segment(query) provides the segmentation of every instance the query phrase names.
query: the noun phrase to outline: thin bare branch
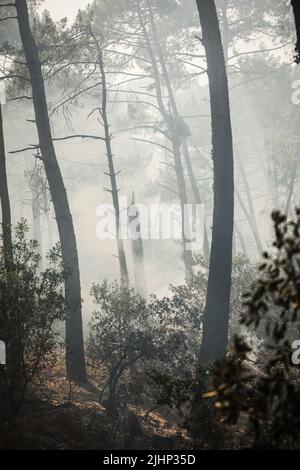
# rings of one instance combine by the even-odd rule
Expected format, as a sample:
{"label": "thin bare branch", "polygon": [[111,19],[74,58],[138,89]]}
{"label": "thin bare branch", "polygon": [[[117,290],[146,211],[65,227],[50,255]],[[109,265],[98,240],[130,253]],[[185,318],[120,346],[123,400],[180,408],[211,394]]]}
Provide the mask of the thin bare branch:
{"label": "thin bare branch", "polygon": [[56,141],[60,141],[67,140],[75,138],[79,138],[83,139],[87,138],[88,139],[92,139],[105,141],[105,138],[98,136],[92,135],[77,134],[73,135],[63,137],[55,138],[54,138],[51,140]]}
{"label": "thin bare branch", "polygon": [[152,144],[157,146],[171,153],[173,153],[173,151],[167,147],[159,143],[152,141],[144,139],[138,138],[131,138],[131,140],[143,142]]}

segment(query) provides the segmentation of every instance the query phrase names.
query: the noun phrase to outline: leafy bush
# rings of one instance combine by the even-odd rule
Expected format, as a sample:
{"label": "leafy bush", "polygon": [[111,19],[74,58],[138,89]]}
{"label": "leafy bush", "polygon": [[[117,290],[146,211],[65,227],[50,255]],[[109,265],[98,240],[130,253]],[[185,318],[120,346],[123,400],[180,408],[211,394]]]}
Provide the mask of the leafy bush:
{"label": "leafy bush", "polygon": [[110,413],[117,414],[117,393],[120,382],[126,372],[131,371],[141,363],[153,357],[153,337],[151,329],[150,319],[146,301],[122,284],[115,282],[110,284],[105,280],[101,285],[93,285],[91,292],[95,303],[100,309],[94,312],[91,323],[91,331],[88,346],[88,354],[96,366],[102,364],[106,367],[108,377],[100,398],[102,400],[104,392],[108,388],[108,397],[103,402]]}
{"label": "leafy bush", "polygon": [[56,323],[64,317],[65,307],[63,291],[64,276],[60,258],[60,250],[56,246],[48,255],[48,268],[41,273],[39,269],[40,255],[36,253],[37,242],[26,238],[28,230],[26,222],[23,221],[17,225],[13,247],[13,265],[9,271],[5,266],[3,252],[0,253],[0,338],[5,342],[7,351],[6,366],[0,366],[0,413],[15,413],[19,411],[27,387],[52,360],[57,338],[55,327]]}
{"label": "leafy bush", "polygon": [[[100,285],[93,285],[91,293],[97,308],[92,317],[91,330],[88,347],[88,355],[96,367],[104,367],[107,373],[107,380],[101,393],[100,400],[112,414],[117,415],[117,408],[121,406],[121,401],[136,400],[146,408],[151,409],[158,405],[168,407],[176,411],[185,424],[189,421],[195,384],[198,383],[198,358],[204,305],[207,281],[207,268],[202,257],[197,257],[194,261],[194,273],[184,285],[170,286],[170,295],[162,298],[153,295],[147,302],[122,284],[105,282]],[[243,287],[247,285],[246,277],[254,276],[255,268],[244,257],[236,257],[234,264],[234,270],[232,296],[232,312],[235,319],[241,306]],[[203,384],[205,378],[204,370]]]}
{"label": "leafy bush", "polygon": [[[207,279],[207,267],[204,258],[199,256],[194,259],[194,272],[190,279],[183,285],[170,287],[171,295],[160,300],[153,296],[150,307],[151,311],[151,318],[155,320],[157,326],[156,337],[160,344],[159,366],[150,372],[151,377],[157,389],[159,403],[174,407],[189,420],[190,408],[192,404],[193,391],[198,381],[198,359],[202,325],[202,318],[205,302]],[[244,257],[240,255],[234,258],[233,265],[231,299],[230,335],[240,331],[239,321],[245,288],[254,281],[257,271],[256,266],[252,264]]]}

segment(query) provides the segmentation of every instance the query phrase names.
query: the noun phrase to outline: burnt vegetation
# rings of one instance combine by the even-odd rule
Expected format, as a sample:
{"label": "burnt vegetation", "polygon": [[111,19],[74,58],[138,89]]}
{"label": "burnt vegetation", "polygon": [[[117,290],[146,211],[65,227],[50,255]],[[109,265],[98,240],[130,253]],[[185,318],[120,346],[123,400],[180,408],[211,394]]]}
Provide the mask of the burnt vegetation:
{"label": "burnt vegetation", "polygon": [[82,9],[57,20],[57,12],[44,10],[42,1],[18,0],[10,3],[0,0],[0,197],[1,205],[0,286],[0,449],[300,449],[300,298],[299,109],[300,15],[297,1],[241,0],[115,0],[82,1]]}

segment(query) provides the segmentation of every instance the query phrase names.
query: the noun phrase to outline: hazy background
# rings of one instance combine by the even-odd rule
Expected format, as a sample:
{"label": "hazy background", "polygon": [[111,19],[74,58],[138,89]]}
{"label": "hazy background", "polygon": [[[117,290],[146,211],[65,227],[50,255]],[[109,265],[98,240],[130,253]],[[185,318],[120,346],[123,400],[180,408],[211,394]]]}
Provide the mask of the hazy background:
{"label": "hazy background", "polygon": [[44,0],[40,8],[41,12],[46,9],[50,12],[53,19],[58,20],[64,17],[67,17],[69,22],[72,22],[76,16],[78,9],[84,9],[90,2],[87,0]]}
{"label": "hazy background", "polygon": [[[229,47],[229,57],[238,56],[229,60],[229,79],[236,169],[235,176],[236,191],[235,212],[236,231],[234,243],[235,255],[244,251],[252,262],[259,260],[258,252],[246,212],[253,212],[263,248],[269,247],[272,236],[270,213],[274,208],[285,209],[291,179],[294,174],[294,186],[291,199],[290,212],[299,200],[298,151],[299,145],[300,107],[292,102],[293,82],[299,78],[299,70],[293,62],[293,26],[291,14],[282,22],[281,9],[286,8],[286,3],[279,0],[275,3],[276,20],[281,21],[275,29],[276,39],[270,37],[270,31],[252,27],[253,17],[244,35],[239,34]],[[104,143],[100,141],[78,139],[55,143],[58,158],[68,192],[77,238],[82,282],[85,319],[89,318],[92,308],[89,294],[92,283],[119,278],[119,269],[115,241],[99,241],[96,236],[98,204],[111,202],[111,195],[102,189],[110,184],[105,172],[107,167]],[[176,33],[170,35],[166,57],[173,82],[178,109],[190,132],[189,143],[193,167],[206,209],[208,234],[211,235],[213,188],[211,161],[211,140],[209,98],[206,74],[192,77],[192,73],[205,67],[205,59],[191,58],[183,72],[179,67],[178,54],[183,53],[189,42],[196,41],[193,54],[203,54],[203,49],[195,35],[199,33],[199,19],[190,15],[195,9],[194,1],[188,0],[186,11],[162,16],[159,27],[162,42],[166,31],[179,21],[183,23],[179,33],[183,35],[182,48],[178,49]],[[162,126],[160,117],[152,110],[144,114],[138,106],[114,102],[128,96],[121,93],[110,94],[109,115],[112,131],[115,135],[113,146],[116,170],[121,170],[118,180],[121,195],[131,198],[134,191],[136,201],[147,206],[159,202],[178,202],[173,190],[177,188],[169,154],[161,148],[134,140],[138,137],[158,142],[161,138],[155,133],[137,130],[121,132],[125,129],[149,122]],[[32,171],[37,162],[30,151],[13,155],[9,152],[37,142],[35,126],[27,121],[33,118],[33,109],[20,100],[4,107],[4,121],[8,159],[8,172],[14,222],[26,216],[32,231],[32,195],[25,172]],[[145,262],[148,293],[166,294],[170,283],[183,283],[184,275],[180,243],[173,241],[145,241]],[[87,118],[92,109],[99,105],[100,94],[98,89],[94,94],[84,95],[70,107],[67,118],[61,111],[52,120],[53,136],[60,137],[78,133],[102,135],[103,131],[95,115]],[[39,10],[48,9],[55,21],[66,16],[71,24],[79,8],[85,8],[89,2],[85,0],[45,0]],[[43,255],[58,237],[52,207],[49,214],[51,233],[45,215],[41,217]],[[118,86],[120,90],[153,91],[148,79],[131,82],[123,86],[118,85],[124,76],[117,74],[108,76],[111,87]],[[54,82],[46,88],[50,109],[59,101],[64,89],[62,85]],[[125,241],[126,256],[132,278],[132,256],[129,242]],[[277,50],[264,53],[244,54],[253,50],[268,50],[273,48]],[[245,3],[236,0],[229,3],[243,10]],[[129,72],[139,72],[138,65]],[[184,27],[192,21],[191,30]],[[222,15],[219,23],[223,29]],[[270,13],[266,10],[266,19]]]}

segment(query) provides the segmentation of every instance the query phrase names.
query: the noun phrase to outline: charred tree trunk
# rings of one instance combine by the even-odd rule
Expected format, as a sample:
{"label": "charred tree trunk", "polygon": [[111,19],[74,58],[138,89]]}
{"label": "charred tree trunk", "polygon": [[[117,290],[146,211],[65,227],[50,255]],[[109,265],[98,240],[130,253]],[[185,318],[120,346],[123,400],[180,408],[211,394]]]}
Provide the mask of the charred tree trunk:
{"label": "charred tree trunk", "polygon": [[291,0],[291,4],[293,9],[295,24],[297,39],[295,47],[296,56],[295,57],[295,61],[298,65],[300,62],[300,7],[299,0]]}
{"label": "charred tree trunk", "polygon": [[111,143],[111,139],[110,126],[108,121],[107,106],[107,93],[106,76],[103,59],[102,51],[94,35],[94,39],[98,54],[98,60],[101,74],[102,88],[102,97],[101,114],[105,135],[106,152],[109,170],[108,175],[110,179],[111,187],[111,191],[116,221],[116,235],[118,255],[120,269],[121,279],[128,288],[129,284],[129,280],[128,271],[123,241],[121,237],[120,222],[121,224],[119,199],[118,194],[119,191],[117,185],[116,177],[117,175],[115,171]]}
{"label": "charred tree trunk", "polygon": [[[25,380],[23,367],[22,352],[22,343],[20,329],[20,319],[19,312],[15,311],[9,315],[8,320],[9,325],[4,325],[8,328],[9,336],[0,338],[6,343],[6,367],[3,379],[7,381],[7,400],[8,406],[7,413],[14,415],[18,414],[22,400]],[[12,282],[14,265],[11,218],[11,211],[7,177],[4,134],[1,102],[0,105],[0,194],[2,215],[3,254],[5,267],[7,271],[7,280],[10,285],[10,296],[16,296],[15,287]]]}
{"label": "charred tree trunk", "polygon": [[212,149],[214,180],[214,201],[212,239],[206,302],[203,323],[203,335],[200,354],[200,363],[208,363],[221,359],[225,356],[228,339],[228,329],[230,306],[231,278],[232,264],[232,244],[234,217],[234,179],[232,135],[227,75],[218,18],[214,0],[196,0],[202,29],[202,39],[206,54],[211,106],[212,130]]}
{"label": "charred tree trunk", "polygon": [[65,186],[57,160],[52,138],[41,64],[38,52],[30,27],[27,4],[26,0],[16,0],[15,4],[17,11],[17,16],[20,34],[31,82],[32,93],[40,148],[46,175],[53,204],[60,238],[64,267],[66,272],[65,287],[65,294],[68,310],[66,318],[66,361],[67,373],[70,380],[86,382],[87,378],[85,364],[83,334],[80,277],[76,238]]}
{"label": "charred tree trunk", "polygon": [[7,178],[6,166],[5,147],[3,125],[2,108],[0,103],[0,194],[2,214],[2,223],[3,243],[3,247],[4,261],[7,269],[10,269],[13,262],[12,233],[11,228],[11,212]]}
{"label": "charred tree trunk", "polygon": [[140,223],[139,212],[134,200],[134,195],[129,208],[128,215],[128,219],[130,234],[133,260],[134,282],[136,291],[142,298],[146,298],[146,282],[144,264],[144,256],[143,241],[141,237],[141,228]]}

